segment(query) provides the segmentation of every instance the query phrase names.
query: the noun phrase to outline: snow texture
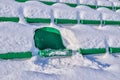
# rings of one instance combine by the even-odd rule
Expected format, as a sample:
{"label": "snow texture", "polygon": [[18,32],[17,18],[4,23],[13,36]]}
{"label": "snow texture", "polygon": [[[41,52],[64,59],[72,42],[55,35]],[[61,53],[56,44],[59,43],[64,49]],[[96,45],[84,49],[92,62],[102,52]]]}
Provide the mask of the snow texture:
{"label": "snow texture", "polygon": [[[120,75],[119,77],[120,71],[120,55],[118,54],[107,54],[107,53],[103,55],[93,55],[83,56],[75,51],[74,50],[73,54],[74,55],[70,57],[58,58],[40,58],[40,57],[36,55],[34,56],[30,59],[25,59],[19,60],[15,59],[11,60],[0,60],[0,80],[120,80]],[[109,25],[101,27],[97,26],[89,25],[80,25],[82,24],[76,25],[60,25],[60,26],[53,24],[48,26],[52,26],[60,31],[66,47],[70,49],[76,50],[80,48],[105,48],[105,44],[107,43],[110,47],[120,47],[120,35],[119,37],[120,31],[120,27],[118,26],[111,26]],[[0,22],[0,53],[3,53],[15,51],[17,52],[22,51],[28,51],[30,50],[34,52],[37,49],[34,47],[33,40],[34,30],[37,28],[41,28],[49,25],[36,25],[26,24],[7,22]],[[43,12],[47,10],[48,12],[48,6],[36,1],[29,1],[25,3],[16,3],[14,0],[1,0],[0,6],[0,10],[4,10],[2,12],[6,11],[5,15],[1,14],[0,15],[1,16],[7,16],[11,17],[13,16],[17,16],[17,13],[11,13],[15,11],[14,10],[20,13],[17,8],[18,5],[15,4],[20,4],[22,9],[23,11],[24,9],[24,16],[21,12],[22,17],[26,16],[29,17],[40,17],[46,18],[51,17],[45,14],[44,13],[41,17],[41,10],[43,7]],[[119,20],[120,17],[119,17],[117,13],[112,11],[105,8],[100,8],[95,11],[97,11],[103,14],[103,19],[107,20]],[[61,9],[65,8],[68,12],[72,9],[67,6],[63,6],[61,3],[58,7],[58,4],[56,4],[51,7],[57,9],[57,7],[61,8]],[[74,11],[69,14],[66,11],[65,15],[68,16],[64,18],[73,19],[76,16],[72,17],[71,16]],[[89,11],[88,7],[85,6],[78,9]],[[29,12],[28,14],[25,9],[31,9],[29,10],[35,9],[35,13],[34,10]],[[12,8],[15,8],[13,9],[7,6],[12,6],[10,5],[17,6]],[[59,17],[63,18],[64,14]],[[87,17],[93,17],[91,15]],[[104,16],[105,13],[107,17]],[[7,7],[4,7],[5,4]],[[75,10],[77,9],[79,8],[75,8]]]}
{"label": "snow texture", "polygon": [[112,6],[113,5],[112,2],[105,0],[107,1],[103,1],[99,0],[97,1],[97,5],[102,6]]}
{"label": "snow texture", "polygon": [[[11,2],[8,0],[5,1],[7,2],[3,1],[0,1],[0,17],[19,17],[19,8],[20,4],[15,2]],[[17,5],[17,6],[16,7],[16,5]]]}
{"label": "snow texture", "polygon": [[[39,2],[34,2],[30,1],[32,2],[25,3],[24,8],[24,15],[25,17],[34,18],[50,18],[51,16],[51,11],[50,7],[47,7],[49,6]],[[36,3],[37,3],[37,4],[36,5]]]}
{"label": "snow texture", "polygon": [[103,14],[102,15],[103,20],[108,20],[119,21],[120,19],[120,14],[117,13],[107,8],[102,8],[104,7],[96,9]]}
{"label": "snow texture", "polygon": [[77,8],[79,12],[80,19],[91,20],[101,20],[101,13],[93,9],[83,6],[78,6]]}
{"label": "snow texture", "polygon": [[77,0],[60,0],[60,2],[66,3],[70,3],[77,4]]}
{"label": "snow texture", "polygon": [[[65,4],[57,3],[58,4],[54,4],[53,7],[54,14],[54,18],[65,19],[77,19],[77,11],[74,9],[70,7]],[[69,9],[69,10],[68,11],[68,9]]]}
{"label": "snow texture", "polygon": [[33,41],[32,43],[33,39],[33,29],[29,27],[31,26],[26,26],[22,24],[13,23],[7,22],[9,23],[0,23],[0,48],[1,46],[0,51],[0,53],[15,52],[19,52],[30,51],[32,47],[33,43],[32,45]]}
{"label": "snow texture", "polygon": [[85,4],[96,5],[96,0],[79,0],[80,4]]}

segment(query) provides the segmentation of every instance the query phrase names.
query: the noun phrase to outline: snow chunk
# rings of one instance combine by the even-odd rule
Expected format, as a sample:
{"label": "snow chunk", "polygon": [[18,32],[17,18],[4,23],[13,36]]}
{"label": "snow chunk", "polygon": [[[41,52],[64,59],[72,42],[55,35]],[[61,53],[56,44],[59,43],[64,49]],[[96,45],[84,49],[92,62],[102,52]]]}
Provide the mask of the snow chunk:
{"label": "snow chunk", "polygon": [[87,7],[82,6],[78,6],[77,8],[79,12],[80,19],[91,20],[100,20],[101,18],[101,13],[97,11]]}
{"label": "snow chunk", "polygon": [[115,2],[120,0],[110,0],[108,1]]}
{"label": "snow chunk", "polygon": [[77,9],[82,10],[90,10],[93,9],[87,6],[81,5],[80,5],[76,7]]}
{"label": "snow chunk", "polygon": [[119,21],[120,19],[120,15],[117,13],[112,11],[112,10],[105,8],[99,8],[96,10],[102,13],[103,20],[110,20]]}
{"label": "snow chunk", "polygon": [[119,9],[115,11],[117,12],[115,13],[120,13],[120,9]]}
{"label": "snow chunk", "polygon": [[77,0],[60,0],[60,2],[66,3],[70,3],[77,4]]}
{"label": "snow chunk", "polygon": [[105,35],[103,33],[96,29],[91,27],[91,26],[77,25],[75,26],[73,26],[71,30],[72,30],[75,35],[76,39],[77,37],[78,43],[77,43],[79,46],[79,48],[85,48],[83,49],[92,48],[104,48],[105,46],[105,41],[104,43]]}
{"label": "snow chunk", "polygon": [[80,4],[85,4],[96,5],[96,0],[79,0],[80,2]]}
{"label": "snow chunk", "polygon": [[5,1],[7,2],[3,1],[0,1],[0,17],[18,17],[19,15],[19,7],[21,5],[15,2]]}
{"label": "snow chunk", "polygon": [[0,53],[15,52],[19,52],[30,51],[31,47],[32,49],[33,34],[33,29],[31,29],[28,25],[28,27],[24,25],[16,23],[12,23],[8,22],[10,23],[0,23],[0,48],[1,46],[0,51]]}
{"label": "snow chunk", "polygon": [[105,0],[105,1],[98,0],[97,3],[98,6],[113,6],[112,2],[108,1]]}
{"label": "snow chunk", "polygon": [[[44,4],[39,2],[32,1],[27,3],[24,5],[24,15],[25,17],[34,18],[50,18],[51,16],[51,11],[50,7]],[[38,4],[35,4],[36,3]]]}
{"label": "snow chunk", "polygon": [[59,0],[38,0],[36,1],[41,1],[52,2],[57,2]]}
{"label": "snow chunk", "polygon": [[114,1],[113,3],[116,8],[116,6],[119,7],[120,5],[120,1]]}
{"label": "snow chunk", "polygon": [[[77,19],[77,11],[73,8],[70,7],[65,4],[58,3],[54,5],[53,6],[54,16],[55,18],[64,19]],[[66,6],[67,6],[67,7],[66,8]]]}

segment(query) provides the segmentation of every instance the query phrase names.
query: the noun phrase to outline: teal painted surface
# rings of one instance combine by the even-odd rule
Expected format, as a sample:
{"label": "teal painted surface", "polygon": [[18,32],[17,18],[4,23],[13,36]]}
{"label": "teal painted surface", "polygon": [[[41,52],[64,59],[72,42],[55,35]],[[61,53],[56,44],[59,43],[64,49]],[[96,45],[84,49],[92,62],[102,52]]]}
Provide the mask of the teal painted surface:
{"label": "teal painted surface", "polygon": [[110,47],[109,49],[110,53],[120,53],[120,47]]}
{"label": "teal painted surface", "polygon": [[60,19],[56,18],[58,19],[54,19],[54,22],[57,24],[77,24],[77,20],[67,19]]}
{"label": "teal painted surface", "polygon": [[43,27],[45,28],[40,28],[36,30],[35,29],[34,41],[35,45],[39,50],[50,49],[54,49],[58,50],[61,49],[65,49],[65,47],[62,41],[62,38],[60,33],[59,30],[58,30],[54,28],[48,27]]}
{"label": "teal painted surface", "polygon": [[51,19],[47,18],[26,18],[28,17],[25,18],[26,22],[31,23],[50,23],[51,21]]}
{"label": "teal painted surface", "polygon": [[83,24],[101,24],[101,21],[99,20],[80,20],[80,23]]}
{"label": "teal painted surface", "polygon": [[32,52],[28,52],[30,51],[26,52],[10,52],[2,54],[1,52],[0,57],[2,59],[18,59],[27,58],[31,58],[32,56]]}
{"label": "teal painted surface", "polygon": [[105,25],[120,25],[120,21],[112,21],[104,20],[103,23]]}
{"label": "teal painted surface", "polygon": [[30,0],[14,0],[20,2],[25,2]]}
{"label": "teal painted surface", "polygon": [[106,49],[104,48],[93,48],[89,49],[80,49],[78,50],[80,54],[84,55],[97,54],[101,54],[106,53]]}
{"label": "teal painted surface", "polygon": [[7,21],[14,22],[19,22],[19,17],[0,17],[0,22],[9,22]]}

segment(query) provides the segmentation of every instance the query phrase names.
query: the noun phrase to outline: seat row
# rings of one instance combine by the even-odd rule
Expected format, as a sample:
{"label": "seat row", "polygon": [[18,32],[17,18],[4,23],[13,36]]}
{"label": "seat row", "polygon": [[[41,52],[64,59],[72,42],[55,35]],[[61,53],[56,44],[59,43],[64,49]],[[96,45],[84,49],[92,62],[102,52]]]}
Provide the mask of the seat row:
{"label": "seat row", "polygon": [[0,21],[8,21],[19,22],[23,22],[25,21],[29,23],[48,23],[53,22],[57,24],[75,24],[79,23],[84,24],[94,24],[101,25],[99,24],[108,25],[120,25],[120,10],[114,11],[111,10],[107,8],[102,7],[95,10],[87,6],[80,5],[75,8],[70,7],[65,4],[59,3],[57,3],[51,6],[46,5],[42,3],[34,1],[29,1],[21,5],[22,4],[17,3],[11,4],[10,3],[6,4],[3,5],[1,1],[0,6],[1,6],[0,13]]}
{"label": "seat row", "polygon": [[[85,39],[89,38],[90,40],[88,41],[81,44],[81,45],[83,45],[76,50],[70,49],[66,47],[64,43],[63,45],[62,37],[63,37],[58,29],[51,27],[46,27],[38,28],[34,31],[29,28],[26,26],[27,27],[22,27],[24,25],[15,24],[17,23],[3,23],[4,25],[3,27],[5,27],[7,24],[7,29],[9,25],[11,29],[8,33],[4,33],[9,35],[7,36],[3,36],[0,38],[6,39],[8,37],[9,42],[8,44],[7,40],[2,40],[3,44],[0,44],[3,48],[0,48],[0,59],[12,59],[16,58],[20,59],[25,58],[31,58],[35,53],[33,52],[37,52],[40,57],[50,57],[57,56],[61,57],[62,56],[66,57],[71,56],[73,55],[73,51],[76,52],[78,52],[83,55],[100,54],[105,54],[107,51],[106,47],[104,45],[106,44],[100,44],[105,41],[103,40],[101,41],[99,37],[95,36],[95,37],[93,40],[91,37],[91,39],[88,37],[90,36],[79,37],[81,39],[84,41],[85,41]],[[114,47],[108,47],[108,50],[110,54],[115,53],[120,53],[120,47],[116,47],[118,46]],[[88,44],[89,44],[89,48],[84,48],[84,45]],[[4,28],[3,33],[8,31]],[[18,31],[18,33],[14,33],[14,31]],[[19,30],[15,27],[20,27]],[[30,48],[33,48],[33,46],[35,47],[34,50]],[[11,38],[10,40],[10,36],[14,36]],[[114,44],[110,45],[108,46],[113,46]],[[90,47],[91,44],[94,47]],[[39,50],[35,50],[36,47]],[[29,34],[33,34],[34,35],[27,35]],[[95,41],[100,41],[99,43]],[[25,31],[28,30],[31,30],[29,31]],[[119,38],[116,39],[119,40]],[[19,40],[22,39],[22,41]],[[26,30],[22,30],[23,29],[24,29]],[[15,37],[18,36],[17,38]],[[92,39],[93,43],[91,40]],[[76,46],[75,43],[74,45]],[[14,24],[14,28],[13,26]],[[34,32],[34,34],[32,33]],[[19,33],[19,37],[18,35]],[[79,43],[78,45],[80,45]],[[16,25],[18,26],[15,26]]]}
{"label": "seat row", "polygon": [[31,1],[39,1],[44,3],[48,5],[52,5],[56,3],[64,3],[72,7],[75,7],[79,5],[85,5],[90,7],[96,9],[100,7],[104,7],[114,10],[120,9],[120,1],[118,0],[15,0],[20,2]]}

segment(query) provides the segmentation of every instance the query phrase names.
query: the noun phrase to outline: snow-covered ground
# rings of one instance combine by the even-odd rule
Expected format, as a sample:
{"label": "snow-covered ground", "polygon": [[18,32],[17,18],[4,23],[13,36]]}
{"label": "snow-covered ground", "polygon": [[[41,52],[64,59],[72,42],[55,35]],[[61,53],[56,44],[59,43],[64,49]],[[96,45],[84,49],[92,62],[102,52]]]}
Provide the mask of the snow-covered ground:
{"label": "snow-covered ground", "polygon": [[[37,18],[51,18],[51,10],[56,11],[54,17],[59,18],[57,17],[68,19],[76,19],[78,15],[77,14],[77,10],[81,10],[79,15],[81,19],[96,20],[101,20],[101,13],[104,20],[120,20],[119,11],[112,11],[105,8],[99,8],[96,10],[94,10],[85,6],[79,6],[76,8],[71,8],[67,5],[61,4],[56,3],[56,4],[52,6],[48,6],[36,1],[34,1],[23,3],[18,3],[13,0],[3,0],[5,1],[0,1],[0,7],[0,17],[14,17],[14,15],[20,18],[20,22],[19,23],[9,22],[0,22],[0,53],[14,52],[27,51],[32,51],[34,56],[30,59],[22,59],[4,60],[0,59],[0,80],[120,80],[120,55],[118,54],[111,54],[107,53],[102,55],[91,55],[83,56],[77,52],[75,51],[73,52],[73,56],[64,58],[40,58],[37,54],[37,49],[35,48],[33,38],[35,29],[48,26],[51,26],[60,30],[64,44],[67,48],[74,50],[78,50],[80,48],[106,48],[106,44],[110,47],[120,47],[120,40],[119,36],[120,32],[120,27],[113,25],[115,26],[106,25],[108,26],[88,25],[77,24],[75,25],[56,25],[52,23],[52,24],[37,25],[29,24],[25,22],[24,17]],[[88,17],[88,15],[85,11],[91,12]],[[61,10],[59,6],[63,6],[61,8],[66,8],[63,10]],[[87,2],[89,0],[84,0],[83,3]],[[92,16],[93,12],[97,14]],[[9,3],[9,5],[4,5],[2,4],[6,4]],[[61,13],[58,9],[60,9],[62,12]],[[60,0],[63,2],[66,0]],[[38,9],[42,7],[43,9]],[[63,13],[65,13],[65,17],[64,15]],[[72,15],[75,14],[76,12],[76,15]],[[58,12],[59,14],[56,13]]]}

